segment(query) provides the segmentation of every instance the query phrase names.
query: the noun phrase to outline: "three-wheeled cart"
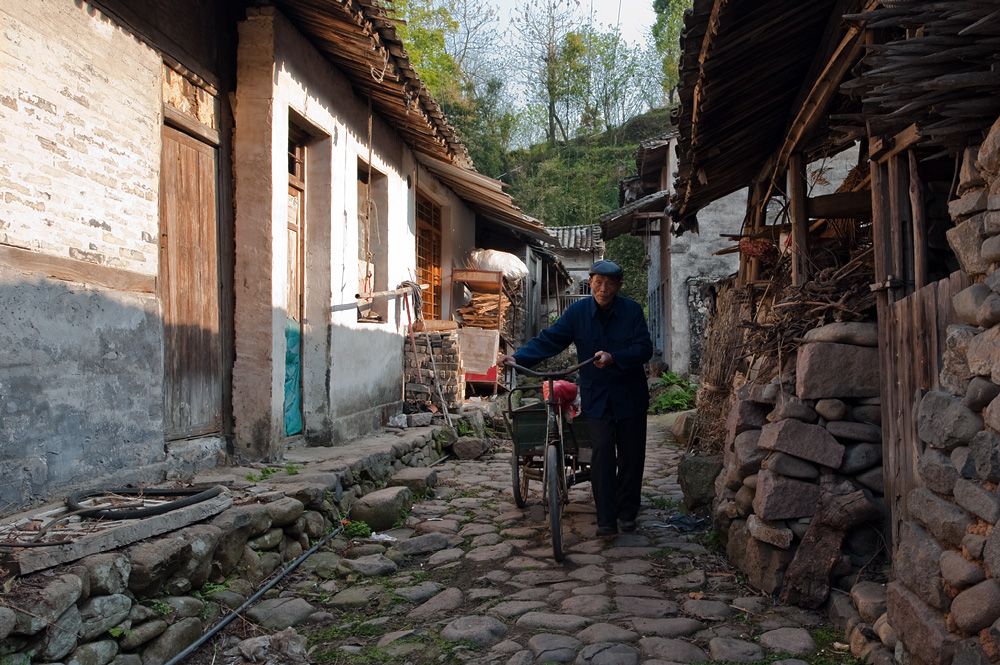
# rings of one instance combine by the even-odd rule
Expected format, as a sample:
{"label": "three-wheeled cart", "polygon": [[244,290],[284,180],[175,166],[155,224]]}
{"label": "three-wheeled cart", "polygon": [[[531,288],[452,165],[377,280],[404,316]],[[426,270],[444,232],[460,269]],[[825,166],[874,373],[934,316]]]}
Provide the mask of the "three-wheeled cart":
{"label": "three-wheeled cart", "polygon": [[563,561],[562,540],[562,509],[568,502],[568,487],[590,480],[591,444],[585,417],[579,414],[571,420],[564,415],[562,407],[557,401],[554,383],[594,360],[589,359],[583,363],[558,372],[537,372],[515,364],[511,366],[516,372],[539,378],[548,383],[548,396],[541,400],[515,407],[515,396],[519,390],[522,398],[534,391],[542,398],[542,385],[520,387],[509,392],[506,414],[514,446],[511,460],[514,501],[519,508],[526,507],[531,488],[531,480],[541,484],[542,504],[547,511],[550,524],[554,559]]}

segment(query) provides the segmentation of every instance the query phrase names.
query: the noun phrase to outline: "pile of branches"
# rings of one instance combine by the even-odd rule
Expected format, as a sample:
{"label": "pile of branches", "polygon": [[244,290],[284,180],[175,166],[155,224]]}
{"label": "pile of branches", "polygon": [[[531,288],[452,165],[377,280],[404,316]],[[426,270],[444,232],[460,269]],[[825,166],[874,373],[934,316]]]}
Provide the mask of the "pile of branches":
{"label": "pile of branches", "polygon": [[884,30],[891,36],[888,42],[867,45],[868,52],[862,63],[868,68],[856,79],[844,84],[843,91],[862,98],[865,117],[873,134],[897,134],[912,123],[916,124],[923,145],[939,145],[949,152],[981,140],[981,131],[992,124],[1000,111],[1000,73],[996,69],[996,54],[1000,46],[1000,18],[996,3],[979,0],[928,1],[924,0],[895,0],[867,13],[846,15],[845,19],[862,23],[870,30]]}
{"label": "pile of branches", "polygon": [[[834,322],[868,321],[873,319],[876,299],[869,286],[874,278],[873,253],[869,250],[842,266],[831,266],[820,271],[814,279],[800,286],[793,286],[789,277],[779,274],[771,284],[772,293],[760,301],[755,319],[741,324],[747,331],[743,356],[768,357],[775,362],[767,364],[776,372],[778,359],[790,357],[794,354],[804,334],[809,330]],[[758,376],[758,381],[771,377]]]}

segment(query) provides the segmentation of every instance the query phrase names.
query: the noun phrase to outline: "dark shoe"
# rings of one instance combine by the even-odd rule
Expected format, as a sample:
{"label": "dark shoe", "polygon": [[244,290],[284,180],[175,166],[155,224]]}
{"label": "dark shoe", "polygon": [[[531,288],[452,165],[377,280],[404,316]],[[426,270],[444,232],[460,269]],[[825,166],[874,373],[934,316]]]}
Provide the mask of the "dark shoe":
{"label": "dark shoe", "polygon": [[598,526],[596,533],[596,537],[609,537],[617,535],[618,531],[617,527],[613,526]]}
{"label": "dark shoe", "polygon": [[633,532],[637,529],[636,520],[620,520],[619,523],[621,531],[626,532]]}

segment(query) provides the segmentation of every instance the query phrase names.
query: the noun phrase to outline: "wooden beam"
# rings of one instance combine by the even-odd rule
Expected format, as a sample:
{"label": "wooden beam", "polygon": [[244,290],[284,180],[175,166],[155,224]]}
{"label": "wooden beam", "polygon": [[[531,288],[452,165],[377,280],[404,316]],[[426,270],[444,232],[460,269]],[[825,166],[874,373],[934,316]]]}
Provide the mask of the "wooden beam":
{"label": "wooden beam", "polygon": [[872,212],[872,200],[870,191],[864,190],[862,191],[836,193],[808,198],[806,205],[808,218],[812,219],[833,218],[871,218]]}
{"label": "wooden beam", "polygon": [[120,291],[140,293],[156,293],[156,277],[127,270],[109,267],[67,257],[53,256],[5,245],[0,245],[0,264],[24,272],[61,280],[98,286]]}
{"label": "wooden beam", "polygon": [[164,120],[165,124],[169,125],[204,141],[216,147],[220,144],[219,132],[182,112],[165,102],[163,106]]}
{"label": "wooden beam", "polygon": [[912,219],[914,276],[914,289],[918,291],[928,284],[929,278],[928,255],[928,241],[925,199],[926,188],[919,176],[916,156],[913,150],[907,151],[909,167],[909,190]]}
{"label": "wooden beam", "polygon": [[871,136],[869,146],[869,159],[884,163],[894,156],[916,144],[921,137],[918,126],[914,123],[898,134],[892,137]]}
{"label": "wooden beam", "polygon": [[792,283],[796,286],[802,285],[809,279],[808,260],[808,226],[805,163],[804,155],[799,151],[790,155],[788,170],[789,210],[792,226]]}

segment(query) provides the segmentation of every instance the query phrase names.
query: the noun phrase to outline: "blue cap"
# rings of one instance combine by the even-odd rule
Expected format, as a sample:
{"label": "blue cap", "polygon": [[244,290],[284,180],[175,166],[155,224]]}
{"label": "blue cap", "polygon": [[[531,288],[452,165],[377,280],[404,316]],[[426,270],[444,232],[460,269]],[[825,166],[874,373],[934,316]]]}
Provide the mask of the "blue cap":
{"label": "blue cap", "polygon": [[600,275],[615,278],[619,280],[623,278],[623,269],[619,265],[612,261],[608,260],[601,260],[594,263],[589,270],[589,275]]}

